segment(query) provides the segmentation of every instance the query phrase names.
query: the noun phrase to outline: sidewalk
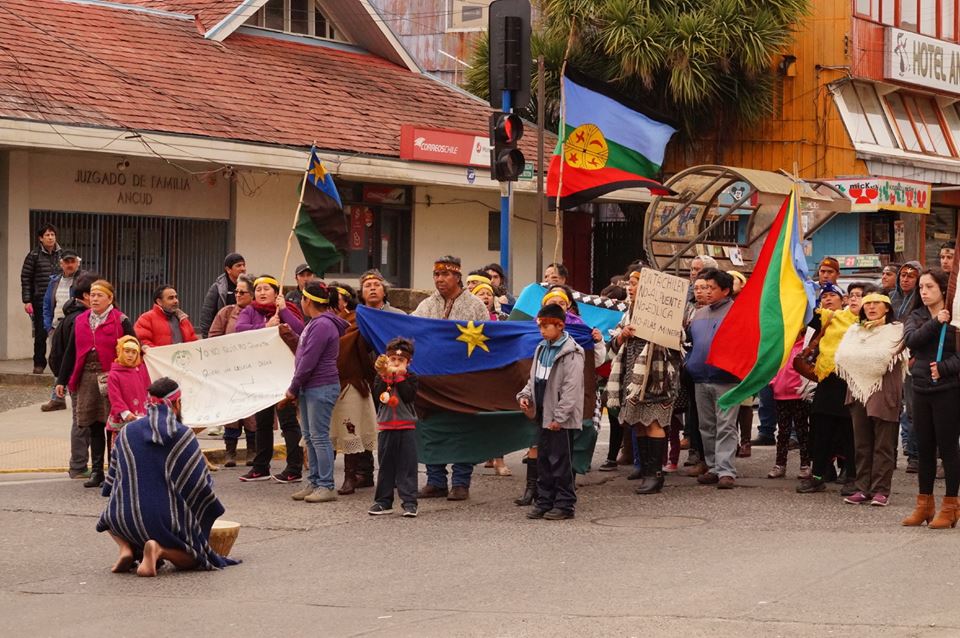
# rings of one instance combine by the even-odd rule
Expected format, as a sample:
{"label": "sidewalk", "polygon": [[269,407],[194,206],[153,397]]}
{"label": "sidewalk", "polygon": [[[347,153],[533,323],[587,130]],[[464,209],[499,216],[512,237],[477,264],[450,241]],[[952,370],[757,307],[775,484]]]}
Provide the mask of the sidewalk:
{"label": "sidewalk", "polygon": [[[69,435],[71,419],[71,409],[49,412],[41,412],[39,403],[29,406],[0,412],[0,473],[23,472],[67,472],[70,452]],[[208,437],[204,432],[197,435],[202,451],[213,464],[222,463],[224,447],[222,439]],[[245,457],[245,439],[240,437],[239,464],[243,464]],[[285,448],[281,445],[275,447],[275,458],[284,458]]]}
{"label": "sidewalk", "polygon": [[35,375],[32,373],[33,365],[32,359],[21,359],[19,360],[0,360],[0,384],[44,386],[52,386],[54,381],[52,374],[48,367],[43,374]]}

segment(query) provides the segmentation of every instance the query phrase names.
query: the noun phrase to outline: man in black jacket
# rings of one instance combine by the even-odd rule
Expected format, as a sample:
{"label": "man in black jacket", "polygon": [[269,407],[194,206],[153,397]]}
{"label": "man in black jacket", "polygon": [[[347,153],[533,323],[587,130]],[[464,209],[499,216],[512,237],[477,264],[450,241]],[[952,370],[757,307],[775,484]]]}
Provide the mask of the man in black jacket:
{"label": "man in black jacket", "polygon": [[57,230],[52,224],[43,224],[37,231],[38,245],[25,257],[21,272],[22,301],[26,312],[31,318],[33,326],[34,348],[34,374],[42,374],[46,366],[46,350],[47,334],[43,324],[43,301],[51,276],[60,271],[59,263],[61,250],[57,242]]}
{"label": "man in black jacket", "polygon": [[[63,310],[64,316],[52,334],[50,346],[49,363],[54,375],[58,375],[71,337],[74,333],[74,326],[77,316],[89,307],[89,296],[91,284],[100,277],[95,273],[83,272],[77,276],[71,293],[71,297],[64,305]],[[69,465],[69,474],[71,478],[89,478],[88,466],[90,443],[90,428],[77,427],[75,395],[71,393],[72,416],[71,439],[71,453]]]}
{"label": "man in black jacket", "polygon": [[210,287],[205,297],[200,314],[200,320],[197,327],[201,338],[207,338],[210,327],[219,310],[226,306],[236,304],[235,290],[238,277],[246,272],[245,260],[243,256],[238,253],[230,253],[225,257],[223,265],[224,271]]}

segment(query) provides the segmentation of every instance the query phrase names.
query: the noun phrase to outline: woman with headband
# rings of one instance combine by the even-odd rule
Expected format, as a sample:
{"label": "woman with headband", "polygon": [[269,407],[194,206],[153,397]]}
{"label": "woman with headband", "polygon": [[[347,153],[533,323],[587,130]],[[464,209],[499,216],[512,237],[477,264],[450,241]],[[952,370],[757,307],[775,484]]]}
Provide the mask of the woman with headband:
{"label": "woman with headband", "polygon": [[660,492],[664,483],[662,466],[667,450],[667,430],[670,426],[674,402],[677,396],[681,360],[678,352],[637,337],[632,322],[641,270],[634,270],[629,274],[627,289],[630,306],[614,332],[610,344],[614,355],[608,387],[608,408],[619,408],[619,419],[623,427],[631,429],[631,436],[635,433],[634,454],[639,461],[641,482],[635,490],[636,494],[652,494]]}
{"label": "woman with headband", "polygon": [[846,332],[837,349],[835,357],[837,375],[846,381],[848,390],[846,400],[853,424],[855,450],[856,492],[843,500],[847,503],[885,506],[889,503],[895,462],[903,381],[907,357],[903,341],[903,324],[896,322],[889,296],[872,291],[863,298],[859,311],[859,323],[852,325]]}
{"label": "woman with headband", "polygon": [[355,314],[358,301],[355,290],[349,285],[333,281],[328,284],[329,288],[336,290],[338,299],[338,304],[334,309],[338,316],[348,322],[353,322],[355,319]]}
{"label": "woman with headband", "polygon": [[[301,429],[296,417],[296,408],[292,405],[282,402],[276,406],[271,406],[256,413],[256,453],[251,470],[239,478],[243,482],[270,480],[270,461],[273,455],[273,430],[274,414],[278,418],[285,443],[287,456],[286,467],[281,473],[273,476],[274,480],[283,483],[298,482],[302,480],[302,452],[300,447]],[[264,275],[254,280],[254,301],[241,311],[236,321],[236,332],[241,332],[286,324],[297,336],[304,330],[298,308],[296,313],[280,294],[280,283],[272,276]]]}
{"label": "woman with headband", "polygon": [[298,401],[303,432],[309,463],[309,473],[305,487],[291,495],[293,499],[310,503],[335,501],[337,497],[334,481],[334,451],[330,438],[331,415],[340,393],[340,382],[337,364],[340,339],[350,325],[330,309],[334,301],[327,286],[319,280],[311,280],[302,287],[301,309],[308,322],[301,334],[295,358],[295,371],[285,397],[289,402]]}
{"label": "woman with headband", "polygon": [[100,279],[91,284],[89,299],[89,309],[81,313],[75,320],[73,334],[67,347],[57,380],[56,392],[58,397],[63,398],[67,387],[76,397],[76,417],[78,427],[89,428],[92,466],[90,479],[83,483],[85,487],[98,487],[103,483],[106,446],[105,426],[110,414],[109,404],[106,397],[107,375],[113,364],[118,340],[125,335],[135,336],[133,322],[114,306],[114,288],[110,282]]}

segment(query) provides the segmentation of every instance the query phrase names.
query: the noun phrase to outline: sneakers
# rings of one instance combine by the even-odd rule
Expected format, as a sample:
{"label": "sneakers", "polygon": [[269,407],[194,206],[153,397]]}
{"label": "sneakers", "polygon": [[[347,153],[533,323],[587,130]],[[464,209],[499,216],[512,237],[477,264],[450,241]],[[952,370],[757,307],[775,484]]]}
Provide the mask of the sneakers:
{"label": "sneakers", "polygon": [[767,474],[767,478],[772,479],[776,479],[785,477],[786,471],[785,466],[775,465],[771,471]]}
{"label": "sneakers", "polygon": [[812,478],[812,470],[811,466],[807,465],[802,465],[797,476],[797,479],[803,480]]}
{"label": "sneakers", "polygon": [[811,478],[802,480],[800,484],[796,487],[796,492],[804,494],[807,493],[812,493],[821,492],[826,490],[826,481],[812,477]]}
{"label": "sneakers", "polygon": [[266,481],[271,479],[269,472],[260,472],[255,469],[252,469],[245,474],[244,474],[239,477],[239,480],[245,482],[262,481]]}
{"label": "sneakers", "polygon": [[308,483],[305,487],[292,494],[291,498],[296,501],[302,501],[314,491],[314,487]]}
{"label": "sneakers", "polygon": [[409,518],[416,518],[418,515],[418,507],[415,505],[404,505],[403,510],[402,517]]}
{"label": "sneakers", "polygon": [[882,494],[875,494],[872,499],[870,503],[871,506],[886,507],[889,503],[889,496]]}
{"label": "sneakers", "polygon": [[603,472],[616,471],[618,466],[615,460],[611,461],[612,460],[608,460],[598,467],[599,471]]}
{"label": "sneakers", "polygon": [[675,473],[679,470],[677,464],[671,463],[667,463],[662,466],[662,471],[665,473]]}
{"label": "sneakers", "polygon": [[293,483],[302,481],[302,475],[286,471],[273,475],[272,478],[275,481],[281,483]]}
{"label": "sneakers", "polygon": [[849,504],[853,504],[857,505],[866,503],[870,501],[870,497],[861,491],[858,491],[853,494],[844,498],[842,502]]}
{"label": "sneakers", "polygon": [[304,499],[304,501],[310,503],[331,502],[337,500],[337,494],[335,488],[329,488],[317,487],[308,495]]}
{"label": "sneakers", "polygon": [[42,412],[46,412],[62,410],[66,409],[66,401],[63,399],[50,399],[47,403],[43,404],[40,408]]}
{"label": "sneakers", "polygon": [[368,515],[375,516],[388,515],[393,513],[392,507],[386,507],[376,502],[368,511]]}

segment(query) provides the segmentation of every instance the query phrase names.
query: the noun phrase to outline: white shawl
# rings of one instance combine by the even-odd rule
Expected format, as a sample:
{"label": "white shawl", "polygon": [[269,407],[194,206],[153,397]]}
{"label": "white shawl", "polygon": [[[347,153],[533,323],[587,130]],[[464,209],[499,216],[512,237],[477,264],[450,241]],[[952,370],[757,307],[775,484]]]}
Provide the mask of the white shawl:
{"label": "white shawl", "polygon": [[894,368],[898,363],[907,359],[903,344],[903,324],[898,322],[867,329],[863,324],[853,324],[843,336],[835,355],[836,373],[847,383],[851,396],[864,405],[870,397],[881,389],[883,376]]}

